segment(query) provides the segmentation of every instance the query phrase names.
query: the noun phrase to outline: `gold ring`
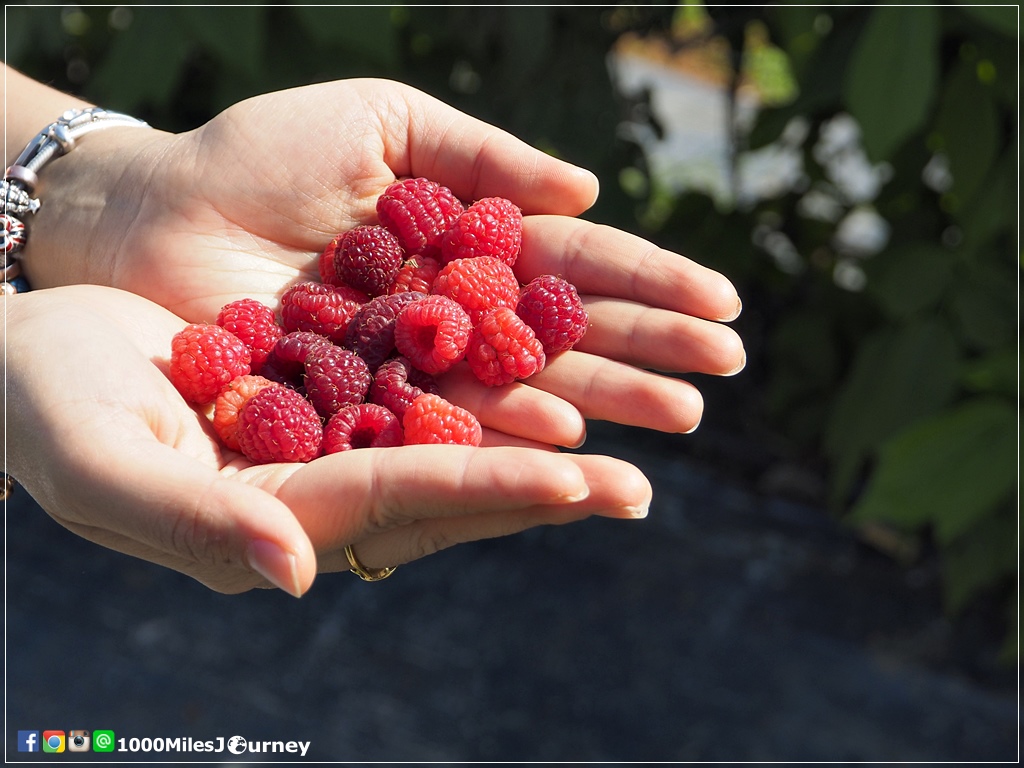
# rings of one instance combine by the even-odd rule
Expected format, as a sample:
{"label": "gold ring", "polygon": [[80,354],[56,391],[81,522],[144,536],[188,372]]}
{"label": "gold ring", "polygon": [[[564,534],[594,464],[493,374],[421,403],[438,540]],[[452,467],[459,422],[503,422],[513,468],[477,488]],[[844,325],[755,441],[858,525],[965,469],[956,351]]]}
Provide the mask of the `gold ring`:
{"label": "gold ring", "polygon": [[386,567],[372,570],[368,569],[360,563],[355,554],[351,545],[346,545],[344,548],[345,555],[351,567],[350,570],[364,581],[371,582],[379,581],[384,579],[391,575],[396,569],[396,567]]}

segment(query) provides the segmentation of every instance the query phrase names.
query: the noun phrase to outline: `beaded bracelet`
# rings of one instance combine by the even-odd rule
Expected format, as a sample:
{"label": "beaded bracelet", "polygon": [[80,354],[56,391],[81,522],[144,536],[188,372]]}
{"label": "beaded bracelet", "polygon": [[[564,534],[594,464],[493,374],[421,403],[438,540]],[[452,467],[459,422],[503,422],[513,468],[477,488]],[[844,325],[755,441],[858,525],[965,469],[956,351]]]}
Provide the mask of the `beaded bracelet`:
{"label": "beaded bracelet", "polygon": [[38,172],[50,161],[65,154],[73,149],[78,138],[87,133],[101,128],[124,126],[148,127],[147,123],[127,115],[95,107],[82,110],[69,110],[35,137],[5,172],[2,184],[4,208],[1,218],[3,229],[1,240],[3,260],[3,279],[0,285],[0,294],[17,294],[29,290],[29,285],[21,273],[18,254],[27,243],[27,229],[21,217],[36,213],[40,207],[40,201],[31,196],[38,182]]}

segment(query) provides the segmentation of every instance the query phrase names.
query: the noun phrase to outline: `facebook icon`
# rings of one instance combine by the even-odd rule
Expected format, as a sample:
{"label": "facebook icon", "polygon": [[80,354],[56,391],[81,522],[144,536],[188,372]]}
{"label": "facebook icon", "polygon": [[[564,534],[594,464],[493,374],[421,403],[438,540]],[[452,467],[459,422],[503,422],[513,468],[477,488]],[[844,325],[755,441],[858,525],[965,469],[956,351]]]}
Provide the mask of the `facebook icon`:
{"label": "facebook icon", "polygon": [[18,730],[18,752],[35,752],[40,750],[39,731],[26,731]]}

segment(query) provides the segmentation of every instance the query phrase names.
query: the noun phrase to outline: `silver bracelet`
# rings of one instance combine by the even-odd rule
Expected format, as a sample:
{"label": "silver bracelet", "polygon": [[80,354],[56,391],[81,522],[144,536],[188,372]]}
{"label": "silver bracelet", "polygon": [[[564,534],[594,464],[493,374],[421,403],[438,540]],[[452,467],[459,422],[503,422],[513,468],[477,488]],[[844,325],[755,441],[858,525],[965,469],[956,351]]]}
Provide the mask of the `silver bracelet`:
{"label": "silver bracelet", "polygon": [[48,162],[69,152],[75,147],[77,139],[88,133],[102,128],[123,126],[148,127],[146,122],[124,114],[95,107],[82,110],[69,110],[38,134],[24,149],[13,164],[6,169],[2,184],[4,207],[2,218],[3,231],[0,240],[3,257],[3,280],[0,284],[0,294],[13,294],[27,291],[29,287],[15,262],[27,241],[27,228],[20,217],[36,213],[40,207],[40,201],[32,196],[38,182],[38,173]]}

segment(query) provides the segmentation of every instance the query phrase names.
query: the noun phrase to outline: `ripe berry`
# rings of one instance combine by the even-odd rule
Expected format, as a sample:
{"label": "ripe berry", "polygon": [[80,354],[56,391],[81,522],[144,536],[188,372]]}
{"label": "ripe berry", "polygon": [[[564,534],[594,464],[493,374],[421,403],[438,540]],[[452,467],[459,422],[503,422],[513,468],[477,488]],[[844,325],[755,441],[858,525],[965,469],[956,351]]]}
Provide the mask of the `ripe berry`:
{"label": "ripe berry", "polygon": [[405,292],[392,295],[376,297],[360,307],[351,320],[345,339],[345,346],[360,355],[372,372],[391,355],[395,348],[395,328],[397,315],[405,306],[414,301],[425,298],[427,294],[418,292]]}
{"label": "ripe berry", "polygon": [[218,436],[226,447],[235,451],[240,450],[237,438],[238,413],[247,401],[261,390],[269,386],[281,386],[259,375],[243,375],[230,382],[226,389],[219,394],[215,402],[213,417],[213,427]]}
{"label": "ripe berry", "polygon": [[515,309],[519,296],[520,285],[511,268],[503,262],[491,256],[482,256],[474,258],[456,259],[441,269],[432,286],[432,293],[446,296],[460,304],[466,311],[475,325],[483,311],[499,307],[507,307]]}
{"label": "ripe berry", "polygon": [[409,259],[401,266],[388,292],[394,294],[413,291],[425,293],[430,293],[432,284],[441,267],[440,262],[434,258],[422,256],[417,256]]}
{"label": "ripe berry", "polygon": [[442,237],[456,219],[464,211],[464,206],[447,187],[424,178],[412,178],[392,183],[378,199],[376,209],[380,223],[396,236],[409,256],[423,255],[438,258],[440,254]]}
{"label": "ripe berry", "polygon": [[414,367],[408,359],[400,356],[384,362],[377,370],[367,396],[370,401],[385,407],[401,419],[413,400],[425,393],[440,394],[436,381],[433,377]]}
{"label": "ripe berry", "polygon": [[343,234],[338,241],[334,257],[334,267],[336,275],[345,284],[371,297],[386,294],[405,258],[405,253],[399,240],[382,225],[359,226]]}
{"label": "ripe berry", "polygon": [[391,447],[403,445],[403,430],[398,418],[385,407],[370,403],[365,403],[344,408],[333,415],[328,421],[324,431],[323,454],[330,454],[348,450],[371,447]]}
{"label": "ripe berry", "polygon": [[428,296],[406,305],[397,316],[395,330],[395,345],[399,352],[410,360],[414,366],[427,373],[435,375],[446,371],[463,358],[473,323],[459,304],[445,296]]}
{"label": "ripe berry", "polygon": [[482,440],[482,431],[480,423],[472,413],[445,400],[438,395],[424,394],[415,399],[403,417],[405,444],[451,444],[479,446]]}
{"label": "ripe berry", "polygon": [[341,347],[333,345],[318,347],[311,351],[306,360],[306,371],[305,382],[307,395],[310,401],[321,415],[328,417],[346,406],[362,403],[370,386],[372,377],[366,364],[356,353]]}
{"label": "ripe berry", "polygon": [[237,434],[240,450],[247,458],[256,463],[283,462],[307,462],[319,455],[323,437],[322,422],[312,405],[299,393],[286,387],[272,386],[263,389],[248,400],[239,412]]}
{"label": "ripe berry", "polygon": [[335,255],[338,244],[345,233],[338,233],[330,242],[321,253],[318,259],[318,270],[321,282],[326,284],[335,285],[341,285],[345,283],[337,273],[335,262]]}
{"label": "ripe berry", "polygon": [[313,282],[304,282],[293,286],[286,291],[282,297],[282,324],[286,332],[307,331],[318,333],[338,343],[342,341],[351,317],[359,307],[369,299],[367,295],[348,286],[335,286]]}
{"label": "ripe berry", "polygon": [[518,317],[512,309],[502,307],[485,313],[471,335],[466,355],[467,363],[478,379],[488,386],[497,386],[528,377],[544,368],[545,362],[545,353],[542,345],[530,327]]}
{"label": "ripe berry", "polygon": [[589,321],[589,316],[573,285],[564,279],[551,275],[544,275],[534,279],[523,289],[515,312],[533,329],[548,355],[572,348],[585,334]]}
{"label": "ripe berry", "polygon": [[244,342],[229,331],[214,324],[190,324],[172,337],[169,376],[171,381],[187,401],[194,404],[206,404],[212,402],[223,389],[235,378],[249,373],[251,355]]}
{"label": "ripe berry", "polygon": [[321,346],[332,346],[332,342],[322,335],[309,331],[299,331],[286,334],[280,338],[264,363],[261,374],[267,378],[295,389],[304,391],[305,363],[310,352]]}
{"label": "ripe berry", "polygon": [[251,370],[257,373],[283,333],[283,329],[277,324],[274,312],[271,308],[253,299],[247,298],[232,302],[221,308],[215,323],[226,329],[243,341],[250,351],[251,357]]}
{"label": "ripe berry", "polygon": [[442,240],[442,262],[447,263],[456,259],[484,256],[493,256],[511,267],[517,261],[522,241],[522,211],[506,198],[492,197],[476,201],[461,214],[445,234]]}

